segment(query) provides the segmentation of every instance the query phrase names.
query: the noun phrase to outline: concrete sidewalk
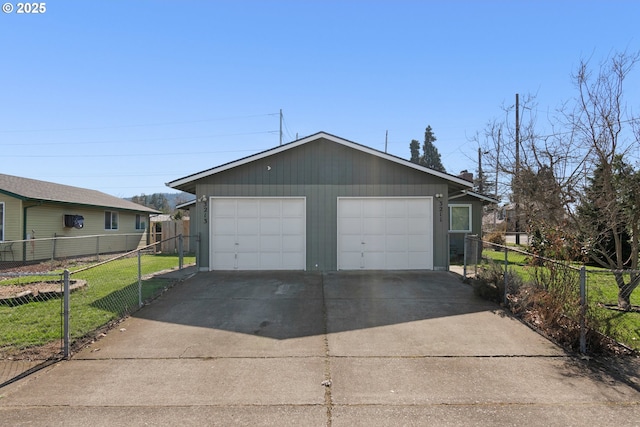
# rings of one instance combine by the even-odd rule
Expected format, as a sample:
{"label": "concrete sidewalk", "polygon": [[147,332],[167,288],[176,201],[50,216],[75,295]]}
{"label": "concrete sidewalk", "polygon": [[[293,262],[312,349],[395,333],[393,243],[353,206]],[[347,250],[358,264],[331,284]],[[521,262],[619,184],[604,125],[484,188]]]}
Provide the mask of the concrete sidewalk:
{"label": "concrete sidewalk", "polygon": [[452,273],[437,272],[303,273],[281,272],[214,272],[195,275],[131,317],[105,337],[73,357],[0,390],[0,419],[4,425],[272,425],[284,426],[491,425],[617,425],[639,425],[640,393],[630,385],[567,355],[563,351],[485,301],[479,299]]}

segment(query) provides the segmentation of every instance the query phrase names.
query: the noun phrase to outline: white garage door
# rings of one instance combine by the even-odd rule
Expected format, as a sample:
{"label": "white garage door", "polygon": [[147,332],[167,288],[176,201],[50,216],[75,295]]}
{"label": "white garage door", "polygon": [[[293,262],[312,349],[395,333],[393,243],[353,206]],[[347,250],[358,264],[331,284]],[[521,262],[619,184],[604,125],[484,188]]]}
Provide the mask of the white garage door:
{"label": "white garage door", "polygon": [[433,269],[433,245],[432,198],[338,198],[338,269],[343,270],[366,269],[396,270],[417,269]]}
{"label": "white garage door", "polygon": [[211,234],[210,249],[210,267],[215,270],[304,270],[306,265],[306,255],[305,198],[211,198],[210,225]]}

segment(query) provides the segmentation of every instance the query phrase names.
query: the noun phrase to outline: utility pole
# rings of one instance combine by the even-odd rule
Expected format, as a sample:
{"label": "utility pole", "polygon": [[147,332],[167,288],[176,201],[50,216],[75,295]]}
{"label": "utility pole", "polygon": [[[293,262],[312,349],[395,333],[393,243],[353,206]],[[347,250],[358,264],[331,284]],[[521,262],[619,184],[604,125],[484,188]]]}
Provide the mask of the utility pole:
{"label": "utility pole", "polygon": [[[495,193],[495,200],[498,200],[498,185],[499,163],[500,154],[501,140],[501,129],[498,129],[497,149],[496,158],[496,162],[495,185],[494,189]],[[496,231],[497,225],[497,210],[498,206],[496,205],[494,212],[494,219],[493,223],[494,227],[494,232]]]}
{"label": "utility pole", "polygon": [[279,133],[279,145],[282,145],[283,135],[283,116],[282,109],[280,109],[279,112],[279,122],[280,126]]}
{"label": "utility pole", "polygon": [[481,149],[482,148],[478,147],[478,190],[480,194],[483,194],[483,180],[482,161],[482,154]]}
{"label": "utility pole", "polygon": [[387,153],[388,139],[388,130],[386,130],[385,139],[385,153]]}
{"label": "utility pole", "polygon": [[520,185],[519,180],[520,158],[520,135],[519,112],[519,94],[516,93],[515,116],[515,178],[514,176],[515,192],[515,230],[516,234],[515,238],[515,242],[518,246],[520,243],[520,237],[519,233],[520,229],[519,218],[519,197]]}

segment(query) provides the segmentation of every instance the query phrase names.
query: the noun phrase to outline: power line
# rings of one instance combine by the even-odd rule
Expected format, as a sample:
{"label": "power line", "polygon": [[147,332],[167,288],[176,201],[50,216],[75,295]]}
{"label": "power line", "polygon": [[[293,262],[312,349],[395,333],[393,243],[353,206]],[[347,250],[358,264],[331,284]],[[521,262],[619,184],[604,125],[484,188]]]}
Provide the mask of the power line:
{"label": "power line", "polygon": [[264,148],[258,149],[234,150],[205,151],[207,152],[189,152],[155,153],[142,153],[110,154],[35,154],[31,153],[27,154],[3,154],[3,158],[83,158],[103,158],[126,157],[153,157],[176,156],[188,156],[199,155],[246,152],[259,152],[264,150]]}
{"label": "power line", "polygon": [[84,141],[62,142],[39,142],[31,143],[27,142],[15,143],[2,143],[0,145],[5,146],[48,146],[71,145],[84,144],[82,145],[117,144],[125,144],[135,142],[171,141],[189,139],[196,139],[217,138],[235,136],[241,136],[265,134],[272,134],[278,131],[270,130],[268,131],[244,132],[239,133],[217,134],[212,135],[190,136],[176,137],[154,138],[128,139],[124,140]]}
{"label": "power line", "polygon": [[41,132],[75,131],[94,130],[116,129],[127,128],[146,127],[163,126],[183,124],[187,124],[202,123],[218,121],[239,119],[250,118],[263,117],[276,115],[279,113],[266,113],[262,114],[224,117],[188,121],[166,122],[124,125],[90,127],[65,128],[33,129],[4,130],[0,130],[0,133],[18,133]]}

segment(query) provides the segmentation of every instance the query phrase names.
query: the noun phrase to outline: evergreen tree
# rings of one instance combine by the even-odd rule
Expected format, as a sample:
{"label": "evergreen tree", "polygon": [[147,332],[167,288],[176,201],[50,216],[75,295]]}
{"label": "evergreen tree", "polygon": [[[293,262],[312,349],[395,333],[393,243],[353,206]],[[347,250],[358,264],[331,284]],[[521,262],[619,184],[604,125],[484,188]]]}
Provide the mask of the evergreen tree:
{"label": "evergreen tree", "polygon": [[420,154],[420,144],[418,140],[413,139],[410,144],[410,150],[411,156],[410,160],[411,162],[416,164],[420,164],[421,155]]}
{"label": "evergreen tree", "polygon": [[425,135],[424,142],[422,147],[423,151],[421,156],[419,142],[416,140],[411,140],[410,147],[411,156],[410,161],[417,164],[442,172],[447,172],[441,162],[441,157],[437,149],[434,144],[436,138],[430,125],[425,130]]}

